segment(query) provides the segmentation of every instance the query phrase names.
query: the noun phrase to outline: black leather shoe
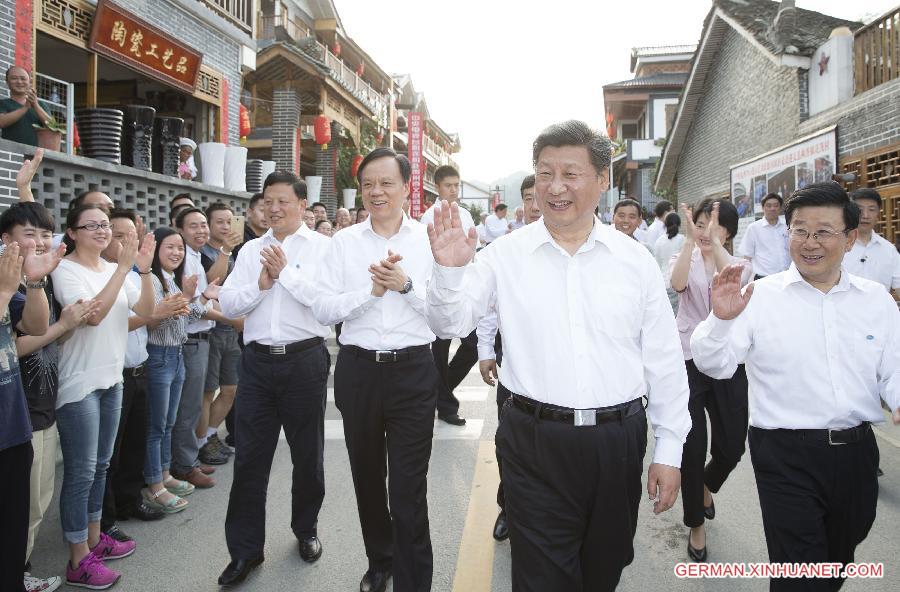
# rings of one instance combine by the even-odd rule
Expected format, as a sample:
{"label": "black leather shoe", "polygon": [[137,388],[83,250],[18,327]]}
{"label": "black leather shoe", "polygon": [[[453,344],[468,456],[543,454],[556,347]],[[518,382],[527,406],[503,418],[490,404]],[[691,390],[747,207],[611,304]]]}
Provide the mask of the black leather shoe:
{"label": "black leather shoe", "polygon": [[712,500],[711,505],[707,507],[704,507],[704,515],[706,519],[711,520],[715,518],[716,514],[714,500]]}
{"label": "black leather shoe", "polygon": [[703,547],[702,549],[697,549],[693,548],[690,542],[690,538],[689,536],[688,544],[687,548],[690,559],[695,562],[699,562],[704,563],[707,559],[707,547]]}
{"label": "black leather shoe", "polygon": [[880,467],[878,467],[876,473],[877,477],[881,477],[885,474],[884,473]]}
{"label": "black leather shoe", "polygon": [[369,569],[364,575],[360,583],[360,592],[384,592],[386,588],[388,579],[392,576],[390,571],[377,571]]}
{"label": "black leather shoe", "polygon": [[166,516],[165,512],[163,510],[149,506],[144,500],[139,500],[131,510],[128,515],[129,517],[136,518],[143,521],[153,521],[160,520]]}
{"label": "black leather shoe", "polygon": [[316,536],[299,541],[299,552],[302,559],[307,562],[310,563],[314,562],[319,559],[323,552],[323,548],[318,537]]}
{"label": "black leather shoe", "polygon": [[233,586],[239,584],[244,581],[252,570],[258,566],[264,561],[264,557],[260,557],[247,560],[242,559],[238,560],[232,560],[218,578],[218,584],[222,586]]}
{"label": "black leather shoe", "polygon": [[133,541],[133,539],[129,536],[116,525],[115,524],[105,531],[105,533],[116,541],[124,543]]}
{"label": "black leather shoe", "polygon": [[503,541],[509,538],[509,533],[507,519],[505,512],[501,511],[496,519],[493,531],[493,538],[497,541]]}
{"label": "black leather shoe", "polygon": [[440,420],[452,425],[458,426],[462,426],[466,424],[466,420],[455,413],[451,415],[438,416]]}

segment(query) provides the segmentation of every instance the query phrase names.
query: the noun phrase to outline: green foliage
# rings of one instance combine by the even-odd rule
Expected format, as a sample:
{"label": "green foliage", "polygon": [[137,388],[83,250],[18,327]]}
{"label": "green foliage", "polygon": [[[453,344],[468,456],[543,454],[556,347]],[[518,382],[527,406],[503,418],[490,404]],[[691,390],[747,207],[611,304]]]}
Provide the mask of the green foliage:
{"label": "green foliage", "polygon": [[465,204],[461,201],[458,201],[459,205],[464,208],[468,210],[476,224],[480,223],[481,215],[483,210],[475,203]]}
{"label": "green foliage", "polygon": [[51,131],[58,132],[62,134],[66,134],[66,129],[65,125],[60,124],[56,119],[51,116],[44,125],[37,123],[32,124],[35,129],[47,129]]}
{"label": "green foliage", "polygon": [[[346,188],[359,188],[356,179],[350,175],[350,170],[353,157],[357,154],[365,155],[376,147],[377,125],[371,120],[367,118],[361,118],[361,145],[357,147],[349,141],[344,141],[338,155],[338,159],[335,182],[338,195]],[[361,205],[361,196],[357,193],[357,206]]]}

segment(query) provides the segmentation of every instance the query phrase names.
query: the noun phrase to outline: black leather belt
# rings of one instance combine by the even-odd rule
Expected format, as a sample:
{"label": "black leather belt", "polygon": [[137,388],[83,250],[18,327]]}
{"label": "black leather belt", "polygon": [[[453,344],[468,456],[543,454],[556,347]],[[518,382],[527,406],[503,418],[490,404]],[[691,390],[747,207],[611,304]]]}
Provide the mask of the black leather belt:
{"label": "black leather belt", "polygon": [[273,355],[283,355],[301,352],[307,350],[324,343],[324,339],[320,337],[316,337],[292,343],[280,345],[267,345],[256,342],[251,342],[246,345],[257,352]]}
{"label": "black leather belt", "polygon": [[139,377],[145,374],[146,370],[146,363],[143,363],[138,366],[130,368],[124,368],[123,372],[126,376],[135,377]]}
{"label": "black leather belt", "polygon": [[[793,435],[802,439],[830,445],[838,445],[853,444],[861,442],[868,434],[871,430],[871,425],[868,421],[852,428],[842,429],[783,429],[771,430]],[[752,428],[764,431],[769,431],[761,428]]]}
{"label": "black leather belt", "polygon": [[186,338],[195,340],[208,341],[209,339],[209,330],[204,332],[196,333],[188,333]]}
{"label": "black leather belt", "polygon": [[513,393],[511,397],[512,405],[523,411],[540,419],[558,422],[576,426],[588,426],[615,421],[621,421],[628,417],[637,414],[643,407],[641,398],[610,407],[591,409],[575,409],[550,405]]}
{"label": "black leather belt", "polygon": [[425,352],[430,351],[430,344],[424,344],[426,345],[414,346],[397,350],[370,350],[351,345],[345,345],[341,348],[359,358],[365,359],[381,363],[391,363],[409,360],[409,359]]}

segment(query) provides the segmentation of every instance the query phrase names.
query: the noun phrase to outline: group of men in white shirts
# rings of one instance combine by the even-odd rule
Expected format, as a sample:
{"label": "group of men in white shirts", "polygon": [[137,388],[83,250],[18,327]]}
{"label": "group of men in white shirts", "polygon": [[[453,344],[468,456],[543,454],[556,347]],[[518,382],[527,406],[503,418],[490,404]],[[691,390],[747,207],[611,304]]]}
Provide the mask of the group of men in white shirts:
{"label": "group of men in white shirts", "polygon": [[[655,441],[645,489],[657,515],[673,507],[679,490],[682,449],[691,425],[682,345],[657,263],[642,244],[596,220],[599,197],[609,186],[611,141],[582,122],[568,121],[544,129],[533,143],[534,185],[523,189],[523,227],[511,232],[509,224],[476,255],[480,240],[470,216],[456,202],[441,201],[416,223],[403,211],[409,196],[410,162],[386,147],[367,154],[356,174],[369,218],[323,242],[302,224],[306,186],[289,173],[267,178],[263,199],[271,230],[245,246],[220,293],[222,309],[246,316],[243,368],[250,378],[239,385],[236,465],[226,528],[232,560],[218,582],[237,585],[262,561],[266,476],[282,424],[295,461],[292,525],[304,560],[315,561],[323,554],[316,517],[322,498],[322,429],[329,359],[323,341],[327,326],[343,322],[334,382],[335,401],[341,415],[368,563],[360,592],[383,591],[391,577],[396,591],[430,591],[433,567],[427,508],[427,478],[439,379],[431,344],[436,340],[482,336],[480,369],[486,382],[497,382],[499,424],[496,442],[502,470],[504,524],[495,523],[495,537],[511,539],[512,586],[515,591],[613,590],[632,559],[649,422]],[[741,293],[739,270],[727,267],[714,280],[710,296],[712,312],[690,341],[698,369],[723,379],[744,363],[760,415],[752,423],[751,451],[754,462],[776,463],[782,480],[800,487],[816,475],[851,466],[866,496],[844,489],[822,511],[846,507],[844,518],[857,511],[867,519],[849,528],[826,532],[825,517],[802,503],[780,512],[787,500],[759,485],[767,543],[772,561],[849,562],[875,517],[877,449],[869,424],[883,420],[876,402],[882,397],[900,423],[900,316],[888,297],[875,284],[842,271],[843,252],[856,248],[858,209],[841,188],[822,184],[794,193],[787,208],[789,270],[775,272]],[[798,466],[754,449],[754,441],[806,455]],[[503,363],[490,360],[491,331],[502,332]],[[809,534],[823,545],[798,550],[791,540]],[[861,265],[870,264],[877,250],[870,237]],[[855,315],[851,328],[830,324],[841,315]],[[772,589],[788,589],[797,582],[779,578]],[[767,320],[786,311],[793,315],[782,324]],[[748,255],[757,264],[763,259],[758,248]],[[819,411],[804,416],[796,405]],[[277,313],[291,302],[291,314]],[[836,443],[840,458],[828,455]]]}

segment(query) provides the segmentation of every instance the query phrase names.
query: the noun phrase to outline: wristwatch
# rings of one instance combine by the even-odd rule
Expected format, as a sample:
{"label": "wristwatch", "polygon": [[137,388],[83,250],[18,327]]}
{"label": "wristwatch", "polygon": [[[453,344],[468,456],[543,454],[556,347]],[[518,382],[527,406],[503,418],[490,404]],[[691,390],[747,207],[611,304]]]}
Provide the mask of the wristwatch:
{"label": "wristwatch", "polygon": [[399,292],[401,294],[405,294],[409,293],[412,289],[413,288],[413,284],[412,279],[408,277],[408,278],[403,287]]}
{"label": "wristwatch", "polygon": [[26,276],[24,279],[24,284],[27,289],[44,289],[47,285],[47,280],[46,276],[37,282],[30,282]]}

